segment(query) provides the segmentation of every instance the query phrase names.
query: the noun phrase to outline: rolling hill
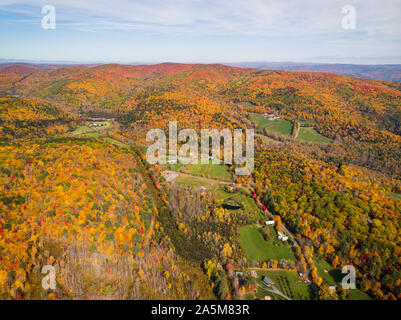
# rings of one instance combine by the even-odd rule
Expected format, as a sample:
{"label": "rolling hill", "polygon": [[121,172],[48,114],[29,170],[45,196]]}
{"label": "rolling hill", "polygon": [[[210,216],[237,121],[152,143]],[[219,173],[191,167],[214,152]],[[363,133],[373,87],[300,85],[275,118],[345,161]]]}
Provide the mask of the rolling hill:
{"label": "rolling hill", "polygon": [[246,63],[232,63],[227,65],[248,68],[254,68],[268,70],[296,71],[303,72],[335,73],[347,76],[370,79],[401,82],[401,65],[397,64],[391,65],[392,64],[384,65],[366,65],[344,64],[305,63],[296,63],[274,62],[252,62]]}
{"label": "rolling hill", "polygon": [[[382,299],[401,298],[400,265],[401,203],[397,197],[401,192],[401,83],[364,79],[326,73],[281,71],[213,65],[164,63],[157,65],[108,65],[38,68],[22,65],[11,65],[0,69],[0,176],[2,180],[0,211],[0,292],[6,298],[37,298],[37,266],[49,261],[71,277],[61,282],[56,297],[89,298],[179,298],[210,297],[213,288],[216,297],[224,299],[239,292],[239,287],[231,292],[223,266],[230,260],[247,270],[254,262],[247,261],[238,239],[240,227],[262,225],[269,216],[280,217],[300,245],[291,247],[296,261],[264,261],[264,254],[255,263],[261,269],[266,263],[293,270],[310,270],[310,278],[317,287],[321,297],[327,296],[327,285],[317,271],[314,260],[316,254],[336,268],[352,263],[358,269],[358,287],[372,297]],[[254,174],[245,177],[233,176],[233,181],[205,191],[167,182],[163,177],[166,165],[147,166],[144,155],[146,132],[152,128],[167,129],[169,120],[177,120],[179,128],[255,128],[257,136]],[[221,196],[250,201],[253,205],[240,205],[241,210],[223,208]],[[89,128],[100,116],[108,121],[103,131]],[[196,166],[196,173],[200,185],[207,170]],[[281,120],[266,120],[264,113],[278,114]],[[235,166],[226,166],[223,171],[231,177]],[[258,233],[257,241],[274,250],[275,245],[265,245]],[[197,273],[197,285],[187,279]],[[80,270],[78,261],[83,261],[88,269]],[[125,279],[119,287],[116,273]],[[180,173],[191,174],[191,166]],[[344,295],[338,291],[333,297]]]}

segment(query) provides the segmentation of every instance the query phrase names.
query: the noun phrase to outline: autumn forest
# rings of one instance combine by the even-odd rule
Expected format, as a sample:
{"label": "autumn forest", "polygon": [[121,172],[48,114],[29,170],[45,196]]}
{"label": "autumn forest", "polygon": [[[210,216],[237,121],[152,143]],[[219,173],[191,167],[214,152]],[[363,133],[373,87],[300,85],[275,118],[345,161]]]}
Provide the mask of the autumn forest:
{"label": "autumn forest", "polygon": [[[401,299],[401,83],[357,78],[327,73],[278,71],[233,67],[217,64],[184,64],[165,63],[154,65],[76,65],[70,66],[19,64],[0,65],[0,299],[219,299],[320,300]],[[236,165],[187,163],[149,164],[146,160],[146,134],[150,129],[159,128],[167,133],[169,121],[177,121],[179,130],[189,128],[199,132],[202,128],[255,129],[255,161],[253,174],[244,176],[235,175]],[[42,268],[46,265],[54,266],[56,271],[56,289],[42,287]],[[343,289],[343,266],[352,266],[356,271],[356,288]]]}

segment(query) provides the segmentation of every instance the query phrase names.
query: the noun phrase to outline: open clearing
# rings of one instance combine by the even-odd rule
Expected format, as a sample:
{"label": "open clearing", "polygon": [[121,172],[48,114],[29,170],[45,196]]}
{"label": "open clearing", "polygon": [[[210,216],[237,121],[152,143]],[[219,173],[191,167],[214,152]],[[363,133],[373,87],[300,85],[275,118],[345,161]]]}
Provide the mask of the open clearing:
{"label": "open clearing", "polygon": [[94,132],[94,130],[85,125],[78,125],[74,131],[73,130],[72,134],[77,135],[83,135]]}
{"label": "open clearing", "polygon": [[219,182],[217,181],[213,181],[205,178],[199,177],[190,176],[179,174],[178,177],[177,177],[173,180],[174,184],[192,187],[192,188],[197,189],[203,187],[207,189],[209,191],[215,190],[219,186]]}
{"label": "open clearing", "polygon": [[299,133],[296,139],[296,140],[308,142],[324,144],[330,144],[334,141],[333,140],[323,136],[318,133],[314,128],[310,127],[302,127],[299,129]]}
{"label": "open clearing", "polygon": [[279,144],[280,142],[264,135],[259,134],[255,134],[255,137],[259,137],[263,142],[263,143],[268,144]]}
{"label": "open clearing", "polygon": [[282,119],[276,120],[268,120],[264,118],[263,114],[251,113],[251,118],[257,125],[259,129],[266,129],[272,132],[286,137],[291,136],[292,129],[293,125],[290,121]]}
{"label": "open clearing", "polygon": [[249,191],[244,190],[234,193],[229,193],[225,191],[221,188],[219,188],[213,192],[216,199],[224,201],[228,200],[232,200],[239,203],[243,206],[242,210],[248,213],[255,212],[259,211],[260,209],[256,204],[254,200],[249,197],[248,192]]}
{"label": "open clearing", "polygon": [[[341,275],[340,273],[340,278],[338,278],[338,274],[336,272],[332,272],[335,271],[332,266],[322,257],[315,254],[313,260],[318,272],[319,276],[323,279],[324,283],[330,286],[336,284],[336,282],[334,279],[335,277],[337,281],[341,281]],[[326,270],[327,272],[324,271]]]}
{"label": "open clearing", "polygon": [[[329,286],[334,285],[341,286],[342,279],[345,275],[341,273],[341,270],[333,268],[324,258],[320,256],[315,254],[313,260],[318,272],[319,276],[322,277],[324,283]],[[351,300],[370,300],[370,297],[358,289],[355,289],[347,291]]]}
{"label": "open clearing", "polygon": [[239,242],[245,256],[250,263],[254,260],[259,262],[263,262],[269,260],[278,260],[283,259],[296,261],[291,249],[288,245],[282,246],[278,246],[273,243],[266,242],[264,239],[257,226],[243,226],[239,228],[240,235],[239,236]]}
{"label": "open clearing", "polygon": [[390,197],[397,200],[401,200],[401,194],[393,193],[394,192],[389,192],[387,193],[389,196]]}
{"label": "open clearing", "polygon": [[169,170],[178,171],[192,175],[197,176],[228,182],[230,182],[233,180],[232,176],[227,167],[223,164],[214,164],[210,160],[208,164],[191,164],[185,165],[180,163],[176,164],[169,164],[168,166]]}
{"label": "open clearing", "polygon": [[[262,283],[261,280],[264,275],[270,278],[274,281],[276,287],[284,294],[288,297],[292,299],[299,300],[311,300],[311,291],[310,284],[304,282],[295,271],[274,270],[268,271],[257,270],[258,278],[258,283]],[[267,295],[273,296],[274,299],[278,299],[282,300],[283,298],[276,295],[273,295],[259,287],[257,292],[256,297],[262,299]]]}
{"label": "open clearing", "polygon": [[251,102],[240,102],[241,105],[246,108],[254,108],[256,105]]}
{"label": "open clearing", "polygon": [[[257,125],[259,129],[266,129],[276,134],[286,137],[290,137],[292,132],[293,125],[290,121],[282,119],[276,120],[266,120],[262,114],[251,113],[251,118]],[[299,122],[301,126],[296,140],[303,142],[308,142],[320,144],[331,144],[333,140],[324,136],[320,134],[312,127],[302,127],[302,125],[311,124],[315,124],[314,120],[302,120],[297,122]],[[269,138],[262,135],[258,136],[266,143],[271,143],[275,140]]]}
{"label": "open clearing", "polygon": [[225,181],[232,181],[232,176],[227,167],[223,164],[212,164],[211,162],[208,164],[192,164],[185,168],[184,171],[190,174],[195,175],[201,176],[213,179]]}

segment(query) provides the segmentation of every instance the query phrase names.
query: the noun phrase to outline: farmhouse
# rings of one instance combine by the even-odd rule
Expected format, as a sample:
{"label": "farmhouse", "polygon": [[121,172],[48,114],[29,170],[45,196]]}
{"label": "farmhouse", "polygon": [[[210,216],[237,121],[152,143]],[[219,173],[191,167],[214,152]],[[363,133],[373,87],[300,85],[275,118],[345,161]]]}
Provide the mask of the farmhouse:
{"label": "farmhouse", "polygon": [[282,241],[287,241],[288,239],[289,238],[282,233],[281,232],[277,232],[278,236],[278,239]]}
{"label": "farmhouse", "polygon": [[268,277],[267,276],[263,276],[262,278],[262,282],[268,287],[272,286],[274,283],[274,281]]}
{"label": "farmhouse", "polygon": [[337,287],[336,285],[331,285],[330,287],[329,285],[329,290],[332,292],[336,292],[334,291],[338,288]]}
{"label": "farmhouse", "polygon": [[280,118],[281,117],[277,115],[273,113],[274,114],[269,114],[265,113],[264,116],[265,119],[268,120],[279,120]]}
{"label": "farmhouse", "polygon": [[104,126],[104,124],[93,122],[88,125],[91,127],[97,127]]}

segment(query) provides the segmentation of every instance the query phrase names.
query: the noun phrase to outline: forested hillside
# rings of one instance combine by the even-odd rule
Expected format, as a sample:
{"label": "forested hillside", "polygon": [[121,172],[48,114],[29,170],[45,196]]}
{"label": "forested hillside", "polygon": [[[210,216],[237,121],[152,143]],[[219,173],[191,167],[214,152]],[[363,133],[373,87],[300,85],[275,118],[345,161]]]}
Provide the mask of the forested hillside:
{"label": "forested hillside", "polygon": [[[0,293],[7,298],[34,298],[39,293],[38,268],[45,260],[57,266],[65,276],[58,292],[51,294],[58,298],[210,298],[212,291],[217,298],[259,297],[252,282],[235,282],[225,266],[228,262],[243,270],[277,268],[308,273],[313,283],[311,298],[346,298],[341,290],[329,294],[327,276],[319,271],[318,261],[325,259],[330,267],[336,269],[351,263],[357,268],[358,288],[374,299],[401,299],[401,83],[361,79],[331,74],[244,69],[218,65],[165,64],[147,66],[104,65],[63,67],[47,70],[17,66],[0,69],[0,178],[2,182],[0,198]],[[169,120],[177,120],[179,129],[224,128],[256,128],[255,172],[247,177],[234,176],[234,166],[213,167],[208,171],[192,166],[147,166],[144,155],[146,132],[153,128],[167,129]],[[243,247],[253,229],[242,227],[258,228],[274,216],[276,229],[263,229],[263,237],[256,233],[255,241],[271,242],[264,247],[275,251],[276,258],[255,254],[255,262],[248,259],[254,252]],[[281,232],[281,220],[294,238],[292,244],[284,246],[271,235],[273,231]],[[93,117],[105,122],[104,129],[91,128]],[[175,182],[167,182],[165,177],[171,170],[179,176]],[[281,120],[266,120],[265,113],[278,115]],[[310,291],[305,290],[292,296],[302,298]]]}

